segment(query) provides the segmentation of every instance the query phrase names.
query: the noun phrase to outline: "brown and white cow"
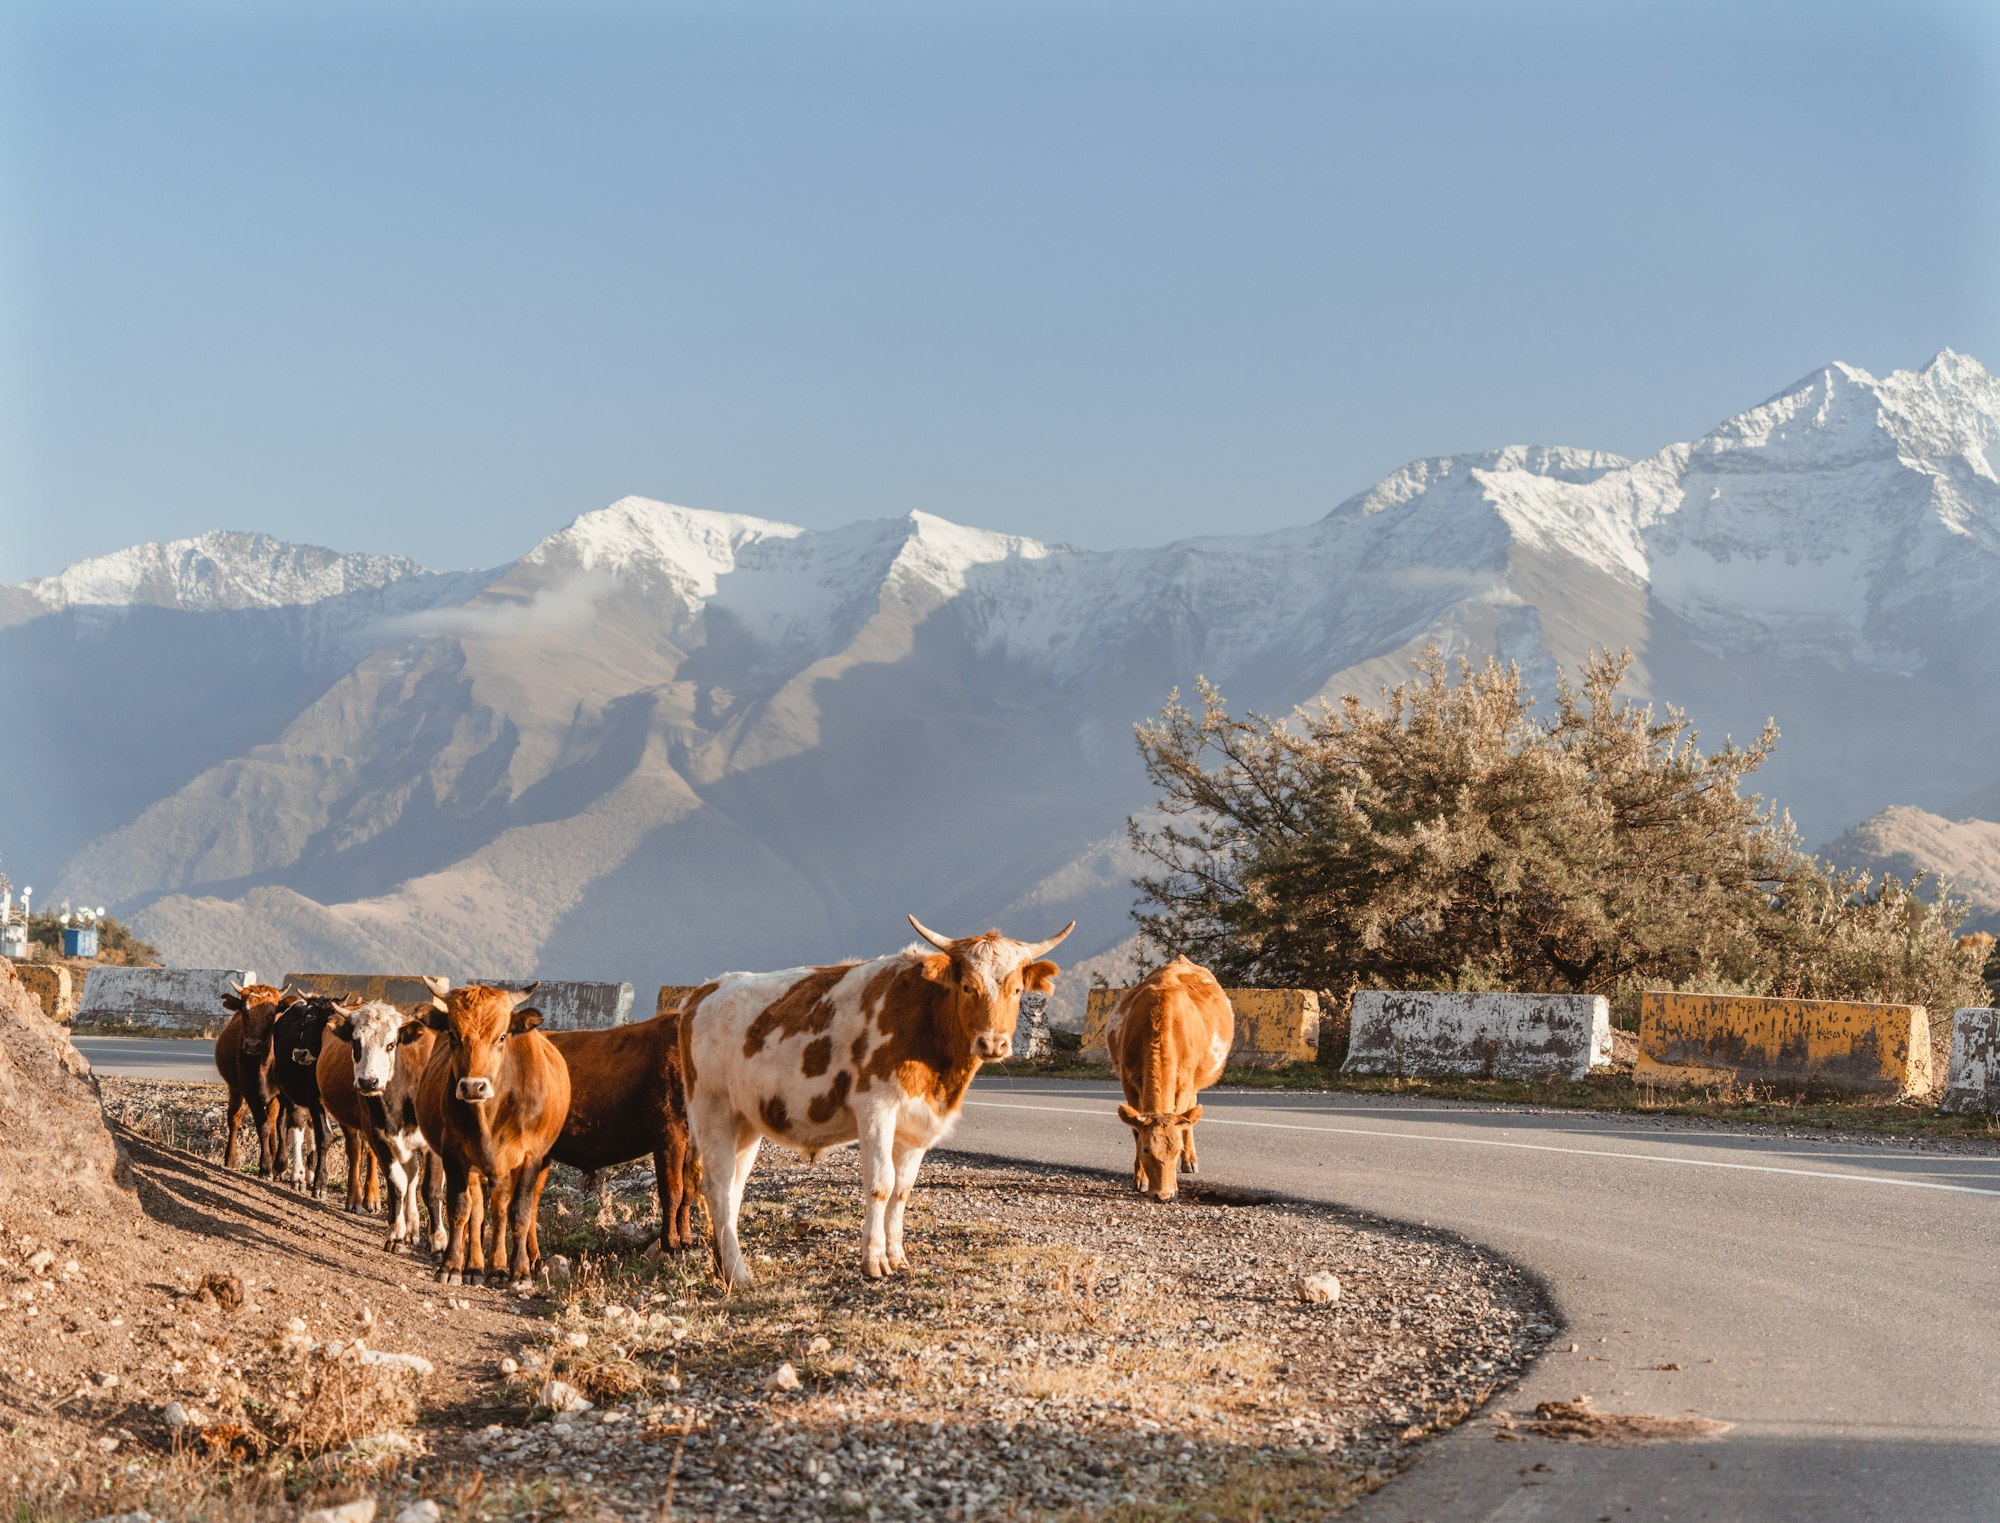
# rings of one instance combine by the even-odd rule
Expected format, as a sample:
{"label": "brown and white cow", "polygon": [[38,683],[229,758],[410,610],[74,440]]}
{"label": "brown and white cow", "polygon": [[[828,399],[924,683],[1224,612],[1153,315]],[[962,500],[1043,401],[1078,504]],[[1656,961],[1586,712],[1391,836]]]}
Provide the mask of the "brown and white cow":
{"label": "brown and white cow", "polygon": [[280,1015],[302,998],[294,991],[261,984],[229,985],[232,992],[223,996],[224,1007],[232,1013],[216,1039],[213,1059],[227,1089],[225,1168],[234,1169],[239,1127],[246,1108],[256,1126],[260,1150],[259,1171],[265,1178],[276,1176],[280,1154],[279,1117],[282,1101],[273,1076],[275,1025]]}
{"label": "brown and white cow", "polygon": [[718,1271],[732,1287],[753,1282],[738,1241],[737,1220],[743,1192],[763,1139],[769,1138],[810,1155],[845,1142],[858,1140],[867,1211],[862,1264],[870,1278],[907,1267],[902,1241],[903,1214],[924,1153],[947,1134],[981,1062],[1008,1057],[1023,989],[1048,990],[1060,970],[1042,958],[1075,928],[1031,944],[993,932],[954,940],[929,931],[912,916],[911,923],[928,944],[874,960],[761,974],[731,973],[695,992],[685,1007],[682,1041],[691,1133],[701,1164]]}
{"label": "brown and white cow", "polygon": [[442,1164],[424,1140],[417,1114],[418,1089],[439,1040],[424,1018],[410,1016],[386,1000],[373,1000],[339,1012],[329,1024],[317,1060],[317,1077],[324,1102],[349,1137],[350,1209],[362,1197],[358,1179],[369,1161],[389,1185],[390,1229],[384,1246],[393,1252],[425,1238],[421,1211],[427,1207],[431,1222],[430,1247],[440,1253],[447,1247]]}
{"label": "brown and white cow", "polygon": [[1123,993],[1105,1023],[1108,1052],[1127,1099],[1117,1110],[1135,1137],[1134,1186],[1141,1192],[1163,1201],[1175,1198],[1178,1169],[1198,1170],[1192,1130],[1202,1113],[1196,1092],[1220,1079],[1234,1038],[1233,1008],[1211,971],[1180,956]]}
{"label": "brown and white cow", "polygon": [[681,1011],[667,1011],[645,1020],[604,1029],[547,1033],[547,1038],[563,1056],[570,1077],[571,1101],[568,1116],[552,1151],[553,1161],[594,1172],[650,1154],[653,1158],[661,1220],[661,1248],[675,1253],[692,1245],[694,1170],[689,1140],[680,1045]]}
{"label": "brown and white cow", "polygon": [[436,1277],[453,1285],[484,1270],[490,1283],[527,1280],[537,1260],[536,1212],[550,1163],[549,1154],[568,1114],[571,1094],[568,1070],[560,1053],[538,1030],[542,1013],[529,1007],[535,985],[517,993],[478,984],[450,990],[443,980],[426,980],[434,996],[427,1023],[441,1040],[420,1082],[417,1111],[424,1138],[442,1160],[448,1203],[448,1243]]}

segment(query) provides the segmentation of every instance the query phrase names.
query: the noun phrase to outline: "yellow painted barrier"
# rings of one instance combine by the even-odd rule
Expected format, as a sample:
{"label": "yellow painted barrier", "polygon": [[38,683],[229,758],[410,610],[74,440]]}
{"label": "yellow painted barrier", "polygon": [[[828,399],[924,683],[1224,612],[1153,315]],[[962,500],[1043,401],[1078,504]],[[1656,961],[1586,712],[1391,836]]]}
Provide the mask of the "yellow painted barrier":
{"label": "yellow painted barrier", "polygon": [[1641,1001],[1637,1080],[1674,1085],[1734,1082],[1900,1096],[1925,1096],[1933,1083],[1927,1012],[1920,1006],[1686,994],[1647,991]]}
{"label": "yellow painted barrier", "polygon": [[76,987],[69,968],[59,965],[27,963],[15,962],[13,967],[21,982],[36,999],[44,1014],[57,1024],[68,1024],[74,1016],[76,1007]]}
{"label": "yellow painted barrier", "polygon": [[[1246,1067],[1279,1067],[1316,1060],[1319,1035],[1320,1008],[1317,993],[1308,989],[1224,988],[1235,1016],[1235,1038],[1229,1058],[1230,1065]],[[1111,1011],[1127,989],[1098,987],[1088,991],[1081,1056],[1088,1062],[1109,1063],[1104,1030]]]}
{"label": "yellow painted barrier", "polygon": [[680,1009],[701,985],[666,985],[660,987],[656,1002],[655,1015],[665,1014],[669,1011]]}

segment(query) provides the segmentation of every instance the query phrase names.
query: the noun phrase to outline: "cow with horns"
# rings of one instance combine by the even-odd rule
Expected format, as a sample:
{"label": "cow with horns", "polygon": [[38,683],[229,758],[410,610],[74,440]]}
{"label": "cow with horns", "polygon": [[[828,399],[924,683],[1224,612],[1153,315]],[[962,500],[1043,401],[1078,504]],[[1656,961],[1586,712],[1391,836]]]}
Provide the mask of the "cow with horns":
{"label": "cow with horns", "polygon": [[809,1156],[841,1143],[858,1140],[867,1214],[862,1256],[865,1273],[874,1278],[907,1267],[902,1240],[904,1210],[923,1157],[953,1126],[970,1082],[983,1062],[1008,1057],[1024,990],[1048,991],[1060,969],[1043,957],[1074,930],[1074,922],[1047,940],[1025,944],[992,930],[980,936],[950,939],[910,918],[927,945],[868,961],[757,974],[731,973],[696,991],[685,1006],[681,1038],[691,1136],[700,1159],[718,1272],[731,1287],[753,1281],[738,1241],[737,1220],[744,1189],[763,1139],[784,1143]]}
{"label": "cow with horns", "polygon": [[279,1168],[281,1096],[274,1079],[275,1029],[279,1017],[303,998],[288,986],[282,989],[262,984],[238,985],[232,982],[222,1002],[230,1015],[217,1037],[213,1053],[216,1067],[227,1088],[224,1168],[234,1169],[239,1128],[246,1109],[256,1127],[260,1150],[259,1171],[264,1177],[275,1177]]}
{"label": "cow with horns", "polygon": [[[444,979],[425,979],[433,997],[426,1023],[441,1039],[419,1085],[417,1113],[424,1138],[442,1161],[447,1196],[448,1240],[436,1277],[450,1285],[485,1271],[490,1284],[528,1280],[539,1257],[535,1219],[553,1148],[570,1106],[571,1084],[563,1056],[537,1029],[543,1017],[530,1004],[536,984],[517,993],[477,984],[453,990]],[[490,1236],[490,1255],[482,1238]]]}

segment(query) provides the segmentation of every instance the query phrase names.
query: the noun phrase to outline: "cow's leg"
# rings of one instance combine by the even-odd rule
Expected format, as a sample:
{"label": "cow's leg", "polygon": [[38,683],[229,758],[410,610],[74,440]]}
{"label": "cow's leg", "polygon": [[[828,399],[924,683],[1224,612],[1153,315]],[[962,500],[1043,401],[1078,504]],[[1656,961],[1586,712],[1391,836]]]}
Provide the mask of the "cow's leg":
{"label": "cow's leg", "polygon": [[736,1225],[743,1191],[762,1139],[747,1127],[740,1124],[726,1100],[718,1103],[698,1094],[690,1097],[690,1131],[697,1151],[704,1160],[703,1190],[712,1225],[712,1247],[716,1271],[727,1287],[747,1286],[755,1281],[741,1252]]}
{"label": "cow's leg", "polygon": [[894,1184],[885,1219],[887,1260],[890,1270],[901,1271],[908,1268],[903,1246],[903,1228],[905,1208],[915,1183],[920,1165],[926,1150],[922,1147],[898,1145],[894,1157]]}
{"label": "cow's leg", "polygon": [[509,1254],[509,1237],[512,1203],[519,1172],[518,1168],[492,1176],[486,1191],[486,1206],[487,1218],[482,1236],[483,1266],[488,1284],[503,1283]]}
{"label": "cow's leg", "polygon": [[460,1284],[467,1253],[467,1241],[473,1224],[473,1202],[472,1179],[464,1165],[448,1160],[444,1166],[448,1204],[448,1240],[436,1271],[436,1279],[448,1284]]}
{"label": "cow's leg", "polygon": [[314,1106],[310,1112],[315,1142],[315,1163],[312,1181],[312,1194],[317,1201],[325,1198],[331,1135],[331,1128],[323,1106]]}
{"label": "cow's leg", "polygon": [[661,1217],[660,1238],[662,1251],[680,1253],[693,1245],[691,1225],[693,1184],[688,1163],[689,1146],[684,1130],[671,1127],[654,1155],[656,1185]]}
{"label": "cow's leg", "polygon": [[445,1200],[445,1174],[442,1159],[435,1151],[426,1150],[424,1157],[424,1195],[431,1225],[429,1243],[434,1254],[443,1252],[448,1240],[448,1221]]}
{"label": "cow's leg", "polygon": [[1181,1149],[1179,1159],[1179,1167],[1182,1172],[1193,1174],[1198,1172],[1198,1161],[1193,1138],[1193,1127],[1191,1124],[1180,1129]]}
{"label": "cow's leg", "polygon": [[412,1239],[409,1224],[410,1207],[415,1194],[409,1171],[403,1156],[405,1150],[399,1139],[385,1139],[377,1146],[378,1165],[387,1177],[388,1185],[390,1227],[384,1245],[388,1251],[399,1252]]}
{"label": "cow's leg", "polygon": [[867,1113],[860,1116],[859,1147],[862,1181],[866,1205],[863,1252],[863,1269],[868,1278],[881,1278],[891,1269],[886,1248],[886,1219],[895,1178],[894,1135],[894,1112],[885,1108],[881,1113]]}
{"label": "cow's leg", "polygon": [[246,1109],[246,1101],[234,1083],[228,1085],[228,1095],[226,1115],[226,1132],[224,1166],[226,1170],[234,1170],[239,1128]]}
{"label": "cow's leg", "polygon": [[384,1173],[379,1159],[371,1148],[364,1160],[366,1171],[362,1204],[364,1212],[371,1215],[381,1209]]}
{"label": "cow's leg", "polygon": [[525,1285],[530,1280],[539,1257],[536,1231],[539,1201],[549,1169],[549,1161],[545,1158],[523,1165],[518,1173],[513,1210],[514,1226],[508,1272],[515,1283]]}
{"label": "cow's leg", "polygon": [[482,1169],[470,1172],[469,1187],[472,1204],[467,1233],[465,1280],[469,1283],[484,1272],[486,1259],[485,1244],[487,1225],[486,1201],[489,1190],[489,1179]]}
{"label": "cow's leg", "polygon": [[259,1172],[262,1178],[276,1178],[280,1170],[280,1101],[275,1095],[265,1101],[259,1124],[260,1159]]}
{"label": "cow's leg", "polygon": [[1134,1128],[1135,1143],[1134,1186],[1141,1194],[1146,1193],[1148,1189],[1144,1165],[1145,1157],[1145,1148],[1143,1136]]}

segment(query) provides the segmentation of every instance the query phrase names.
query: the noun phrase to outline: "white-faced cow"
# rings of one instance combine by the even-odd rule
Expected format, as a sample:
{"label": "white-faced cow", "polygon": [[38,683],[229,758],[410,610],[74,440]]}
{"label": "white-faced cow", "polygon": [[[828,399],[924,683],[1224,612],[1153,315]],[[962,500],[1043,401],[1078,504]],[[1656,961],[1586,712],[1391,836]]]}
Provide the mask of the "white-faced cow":
{"label": "white-faced cow", "polygon": [[738,1240],[737,1219],[743,1191],[762,1141],[767,1137],[810,1155],[858,1139],[867,1213],[862,1258],[870,1278],[906,1267],[902,1238],[904,1209],[925,1151],[941,1140],[955,1121],[967,1088],[982,1062],[1008,1056],[1024,988],[1047,990],[1060,970],[1041,958],[1073,930],[1030,944],[997,933],[954,940],[930,931],[912,917],[910,922],[929,945],[869,961],[762,974],[732,973],[697,991],[684,1008],[682,1043],[691,1135],[701,1164],[718,1271],[730,1286],[752,1283]]}
{"label": "white-faced cow", "polygon": [[[328,1109],[341,1123],[349,1138],[351,1180],[369,1158],[389,1184],[390,1226],[385,1246],[393,1252],[424,1239],[423,1210],[430,1212],[430,1248],[441,1253],[447,1245],[441,1162],[424,1140],[417,1114],[419,1086],[439,1039],[424,1018],[409,1016],[392,1004],[379,998],[342,1011],[331,1022],[317,1060],[318,1081]],[[359,1194],[350,1188],[350,1206]]]}
{"label": "white-faced cow", "polygon": [[1106,1022],[1106,1046],[1127,1100],[1117,1110],[1135,1137],[1134,1188],[1163,1201],[1176,1196],[1178,1170],[1197,1171],[1192,1131],[1202,1112],[1196,1092],[1220,1079],[1234,1038],[1233,1009],[1211,972],[1182,955],[1122,994]]}
{"label": "white-faced cow", "polygon": [[436,1277],[452,1285],[485,1269],[490,1283],[527,1280],[538,1256],[536,1215],[553,1145],[564,1126],[572,1090],[564,1058],[538,1030],[542,1013],[529,1007],[535,985],[517,993],[478,984],[452,990],[441,980],[425,980],[434,994],[427,1021],[442,1043],[420,1081],[417,1111],[423,1135],[442,1160],[448,1201],[448,1243]]}

